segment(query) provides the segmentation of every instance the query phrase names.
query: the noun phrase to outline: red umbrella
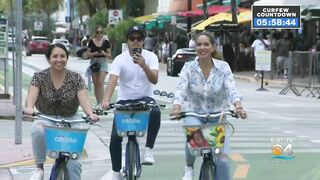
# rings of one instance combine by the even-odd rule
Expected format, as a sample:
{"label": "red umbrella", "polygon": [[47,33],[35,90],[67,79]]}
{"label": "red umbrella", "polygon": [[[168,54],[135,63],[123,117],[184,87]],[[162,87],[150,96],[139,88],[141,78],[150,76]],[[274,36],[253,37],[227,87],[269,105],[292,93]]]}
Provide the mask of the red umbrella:
{"label": "red umbrella", "polygon": [[[231,10],[231,7],[229,6],[212,6],[208,7],[208,14],[209,16],[220,13],[225,12],[227,12]],[[203,16],[203,10],[198,9],[196,10],[190,11],[178,12],[177,15],[178,16],[190,17]],[[248,9],[242,8],[238,8],[237,11],[240,12],[247,10]]]}

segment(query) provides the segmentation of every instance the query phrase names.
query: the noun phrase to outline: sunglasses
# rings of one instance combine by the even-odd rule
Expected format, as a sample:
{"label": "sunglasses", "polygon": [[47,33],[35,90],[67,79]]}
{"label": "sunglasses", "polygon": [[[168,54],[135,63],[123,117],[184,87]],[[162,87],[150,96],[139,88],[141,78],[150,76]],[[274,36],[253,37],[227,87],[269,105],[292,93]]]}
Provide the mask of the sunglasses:
{"label": "sunglasses", "polygon": [[97,35],[98,34],[102,33],[102,31],[96,31]]}
{"label": "sunglasses", "polygon": [[136,40],[139,42],[141,42],[143,39],[143,37],[139,36],[134,37],[136,36],[132,36],[127,38],[129,39],[129,40],[133,42]]}

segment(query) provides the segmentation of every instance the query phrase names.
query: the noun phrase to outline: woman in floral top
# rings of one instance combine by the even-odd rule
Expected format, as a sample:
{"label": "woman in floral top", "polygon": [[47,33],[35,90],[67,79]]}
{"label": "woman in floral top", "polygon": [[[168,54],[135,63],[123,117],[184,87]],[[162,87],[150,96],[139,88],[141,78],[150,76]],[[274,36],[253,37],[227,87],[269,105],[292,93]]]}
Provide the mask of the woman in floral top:
{"label": "woman in floral top", "polygon": [[[214,40],[210,33],[206,32],[202,32],[196,36],[196,50],[197,56],[195,60],[190,62],[187,62],[181,70],[179,83],[178,83],[173,104],[173,110],[170,114],[170,116],[176,116],[180,113],[182,104],[186,101],[186,111],[201,113],[208,113],[219,112],[229,108],[229,104],[234,104],[236,111],[244,120],[247,116],[241,104],[241,97],[235,86],[233,75],[228,64],[225,62],[212,58],[212,54],[216,53],[215,44]],[[215,177],[219,180],[230,180],[229,169],[229,165],[227,161],[227,155],[225,154],[217,158],[216,165],[217,169]],[[191,155],[186,145],[186,158],[187,164],[183,178],[183,180],[193,180],[193,165],[195,161],[195,157]],[[184,124],[193,125],[202,124],[202,120],[193,117],[184,118]],[[224,153],[227,153],[225,149]]]}
{"label": "woman in floral top", "polygon": [[[34,111],[35,106],[39,112],[54,118],[62,118],[70,120],[82,118],[76,113],[80,104],[83,110],[89,117],[92,121],[97,121],[100,119],[93,113],[84,81],[80,74],[71,71],[65,68],[68,58],[68,54],[64,45],[60,44],[51,44],[49,47],[46,57],[51,67],[39,72],[35,73],[31,81],[31,85],[26,99],[24,113],[31,116]],[[44,139],[44,135],[43,126],[54,126],[54,123],[43,119],[38,119],[33,122],[32,129],[32,142],[33,152],[37,168],[30,180],[43,180],[44,175],[43,168],[43,164],[46,158],[46,149]],[[70,179],[81,179],[81,167],[79,162],[74,160],[69,160],[67,166],[69,171]],[[73,123],[71,127],[79,127],[79,124]]]}

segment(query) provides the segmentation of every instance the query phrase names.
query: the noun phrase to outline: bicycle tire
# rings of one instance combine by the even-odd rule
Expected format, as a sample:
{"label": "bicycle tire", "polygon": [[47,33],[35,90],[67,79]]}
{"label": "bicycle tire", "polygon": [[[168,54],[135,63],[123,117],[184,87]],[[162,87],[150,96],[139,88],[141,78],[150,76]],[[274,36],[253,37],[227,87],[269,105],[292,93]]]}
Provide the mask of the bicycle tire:
{"label": "bicycle tire", "polygon": [[136,146],[135,142],[131,141],[127,142],[129,143],[128,154],[129,152],[129,163],[128,174],[128,178],[126,179],[131,180],[136,180],[135,172],[136,170]]}
{"label": "bicycle tire", "polygon": [[70,180],[69,174],[67,168],[66,163],[61,163],[57,169],[57,180]]}
{"label": "bicycle tire", "polygon": [[215,175],[214,172],[215,169],[214,164],[212,161],[206,161],[202,163],[201,167],[200,176],[199,180],[213,180],[215,179],[214,176]]}

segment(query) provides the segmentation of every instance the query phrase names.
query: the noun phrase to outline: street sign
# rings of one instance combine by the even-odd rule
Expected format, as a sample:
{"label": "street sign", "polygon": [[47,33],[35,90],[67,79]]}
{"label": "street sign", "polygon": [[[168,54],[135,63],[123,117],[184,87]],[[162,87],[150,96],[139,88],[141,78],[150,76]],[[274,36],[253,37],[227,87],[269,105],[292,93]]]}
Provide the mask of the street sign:
{"label": "street sign", "polygon": [[118,24],[123,18],[123,11],[121,10],[109,10],[108,12],[108,16],[109,20],[108,23],[112,25]]}
{"label": "street sign", "polygon": [[42,31],[43,29],[43,25],[42,21],[35,21],[34,24],[34,30],[37,31]]}
{"label": "street sign", "polygon": [[7,18],[0,18],[0,58],[5,58],[5,60],[8,56],[8,50],[7,43],[8,33],[7,31],[8,27],[7,22]]}
{"label": "street sign", "polygon": [[255,64],[255,70],[260,71],[270,71],[271,69],[271,51],[267,51],[263,50],[264,51],[257,51],[256,55]]}

